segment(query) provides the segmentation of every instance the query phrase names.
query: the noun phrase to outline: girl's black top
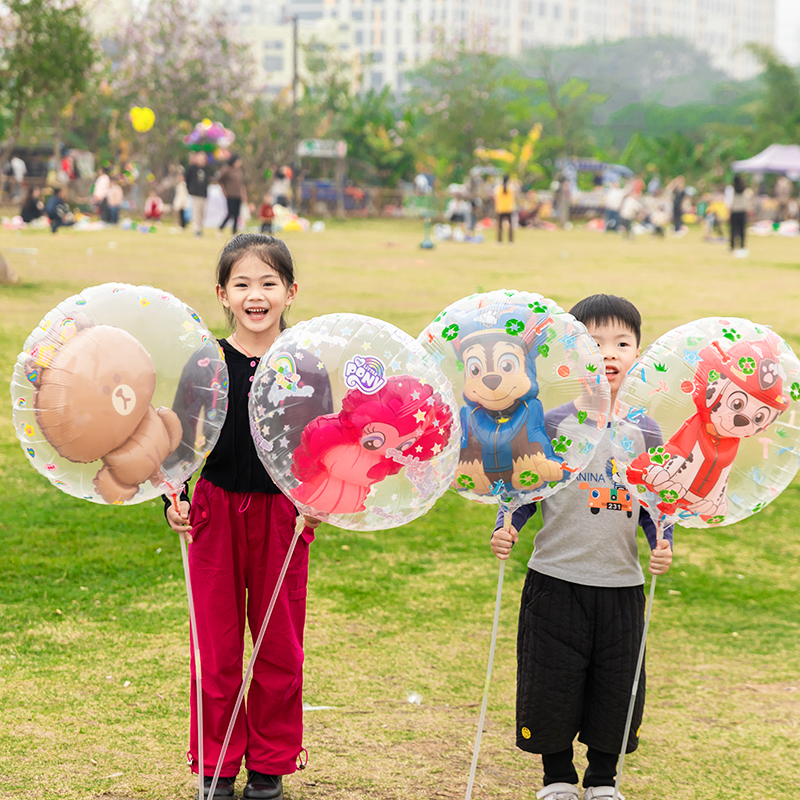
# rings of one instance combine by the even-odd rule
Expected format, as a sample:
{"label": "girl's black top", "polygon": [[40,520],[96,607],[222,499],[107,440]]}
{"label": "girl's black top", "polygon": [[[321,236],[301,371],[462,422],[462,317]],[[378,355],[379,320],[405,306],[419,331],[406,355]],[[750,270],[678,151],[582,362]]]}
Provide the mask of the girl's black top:
{"label": "girl's black top", "polygon": [[220,344],[223,350],[229,374],[228,401],[227,415],[215,447],[207,458],[200,475],[217,486],[228,491],[245,493],[258,492],[273,494],[280,492],[261,462],[251,435],[248,410],[249,396],[259,358],[247,356],[230,345],[226,339],[221,339]]}
{"label": "girl's black top", "polygon": [[[249,395],[259,358],[246,356],[230,345],[226,339],[220,339],[219,343],[223,351],[229,376],[227,413],[216,444],[206,460],[200,475],[217,486],[231,492],[276,494],[280,492],[260,460],[250,431],[248,407]],[[182,421],[184,432],[181,444],[164,462],[164,467],[169,467],[185,459],[193,459],[196,434],[196,420],[203,416],[208,392],[200,391],[198,387],[209,387],[216,376],[212,373],[214,358],[196,358],[204,353],[198,351],[189,361],[184,369],[176,394],[173,409]],[[171,497],[164,495],[165,511],[172,501]],[[189,501],[189,495],[184,487],[180,499]],[[215,355],[209,348],[208,355]]]}
{"label": "girl's black top", "polygon": [[[248,402],[259,358],[244,355],[222,338],[219,343],[222,348],[229,375],[227,414],[216,444],[202,468],[201,476],[217,486],[231,492],[276,494],[280,492],[260,460],[250,430]],[[175,412],[182,421],[184,431],[181,444],[164,462],[165,469],[196,458],[194,443],[196,439],[197,421],[208,414],[208,388],[217,377],[214,371],[220,368],[215,346],[210,341],[188,361],[181,378],[173,406]],[[293,452],[299,445],[303,431],[310,422],[320,416],[331,415],[334,411],[330,377],[315,359],[307,359],[309,367],[297,365],[298,387],[304,390],[301,401],[287,404],[281,418],[285,426],[283,434],[288,442],[288,451]],[[180,499],[189,499],[184,491]],[[165,496],[166,505],[172,501]]]}

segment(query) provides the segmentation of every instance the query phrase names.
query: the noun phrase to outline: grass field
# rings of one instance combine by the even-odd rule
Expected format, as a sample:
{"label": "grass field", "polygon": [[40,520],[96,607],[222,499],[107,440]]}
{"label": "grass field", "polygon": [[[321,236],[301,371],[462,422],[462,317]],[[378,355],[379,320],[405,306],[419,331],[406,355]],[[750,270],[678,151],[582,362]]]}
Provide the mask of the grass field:
{"label": "grass field", "polygon": [[[159,502],[118,509],[85,503],[60,493],[29,467],[12,430],[9,400],[2,404],[0,438],[0,798],[169,799],[194,796],[186,761],[188,719],[188,619],[178,541],[164,523]],[[489,647],[498,566],[487,545],[494,512],[448,493],[426,517],[402,529],[361,534],[322,526],[312,550],[306,645],[305,699],[311,706],[334,706],[305,714],[309,768],[285,780],[288,800],[387,800],[464,797]],[[800,724],[800,484],[796,481],[773,504],[748,521],[724,529],[677,531],[674,567],[658,584],[648,647],[648,695],[640,749],[627,759],[623,791],[630,800],[701,800],[732,797],[788,798],[796,794]],[[749,259],[731,259],[724,246],[704,243],[695,232],[682,239],[628,241],[578,230],[552,233],[521,231],[514,246],[441,243],[432,252],[418,249],[423,230],[418,223],[362,221],[330,224],[324,233],[286,235],[297,264],[301,291],[291,321],[338,310],[379,316],[415,335],[447,304],[478,289],[517,288],[540,292],[567,308],[586,294],[601,291],[625,295],[643,311],[645,344],[677,324],[708,315],[742,316],[771,325],[800,353],[800,242],[776,237],[752,240]],[[21,280],[0,290],[0,351],[6,381],[27,335],[49,308],[86,286],[115,281],[154,285],[176,294],[195,308],[218,335],[225,331],[213,291],[213,268],[224,239],[171,235],[165,228],[153,236],[121,231],[0,233],[0,247]],[[517,606],[536,525],[529,526],[509,562],[489,707],[473,797],[532,800],[542,781],[539,761],[514,749],[515,645]],[[419,705],[407,701],[411,691],[423,696]]]}

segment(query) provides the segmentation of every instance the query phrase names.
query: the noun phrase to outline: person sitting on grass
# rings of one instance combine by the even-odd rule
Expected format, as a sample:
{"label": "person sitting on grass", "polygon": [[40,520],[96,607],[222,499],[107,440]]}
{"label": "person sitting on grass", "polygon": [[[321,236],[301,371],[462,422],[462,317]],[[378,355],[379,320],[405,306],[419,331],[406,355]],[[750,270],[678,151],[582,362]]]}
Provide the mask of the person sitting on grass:
{"label": "person sitting on grass", "polygon": [[45,205],[45,212],[49,219],[52,233],[56,233],[59,227],[69,227],[74,224],[74,218],[63,196],[64,190],[60,187],[56,187],[51,195],[48,199]]}
{"label": "person sitting on grass", "polygon": [[41,199],[41,191],[39,187],[30,187],[20,210],[20,215],[25,223],[29,223],[43,215],[44,211],[44,205]]}
{"label": "person sitting on grass", "polygon": [[[543,756],[544,786],[536,795],[541,800],[579,800],[578,775],[573,762],[573,741],[576,737],[588,747],[588,767],[583,777],[583,800],[614,797],[615,779],[644,624],[645,599],[635,534],[641,524],[651,547],[650,573],[665,574],[672,563],[672,529],[667,527],[664,539],[657,540],[655,524],[633,496],[629,503],[613,503],[602,509],[590,507],[593,491],[613,488],[618,481],[612,453],[609,423],[586,469],[562,491],[542,502],[544,523],[536,537],[523,590],[519,622],[517,660],[516,742],[518,749]],[[610,386],[612,409],[622,381],[639,354],[641,318],[635,306],[624,298],[600,294],[582,300],[569,312],[583,323],[600,348]],[[510,529],[504,529],[501,511],[490,546],[498,559],[507,559],[523,525],[535,514],[535,503],[515,510]],[[566,433],[578,436],[580,400],[545,412],[545,424],[551,437]],[[660,430],[652,419],[645,417],[625,425],[625,435],[638,442],[637,451],[661,444]],[[637,749],[644,704],[644,676],[642,672],[626,752]]]}
{"label": "person sitting on grass", "polygon": [[146,199],[144,209],[144,215],[146,220],[157,221],[161,220],[163,213],[164,205],[155,188],[151,188]]}

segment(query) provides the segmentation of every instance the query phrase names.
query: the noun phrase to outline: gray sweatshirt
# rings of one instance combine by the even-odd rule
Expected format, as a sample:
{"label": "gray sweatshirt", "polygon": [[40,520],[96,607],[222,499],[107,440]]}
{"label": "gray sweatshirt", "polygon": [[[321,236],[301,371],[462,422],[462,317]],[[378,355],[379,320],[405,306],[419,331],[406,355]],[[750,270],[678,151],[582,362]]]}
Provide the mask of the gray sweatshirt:
{"label": "gray sweatshirt", "polygon": [[[639,561],[636,539],[637,527],[642,525],[652,550],[656,542],[656,527],[649,515],[628,491],[619,475],[613,472],[610,425],[595,449],[590,463],[570,483],[542,502],[543,526],[536,536],[533,553],[527,566],[537,572],[573,583],[601,587],[626,587],[644,584],[644,577]],[[574,440],[582,438],[574,404],[570,403],[547,412],[545,422],[548,434],[554,439],[563,434]],[[652,419],[644,416],[636,423],[626,421],[624,434],[633,439],[636,453],[662,443],[661,431]],[[515,510],[511,523],[519,531],[535,512],[537,504],[530,504]],[[672,543],[672,527],[665,530],[665,538]],[[503,527],[502,511],[498,516],[496,528]]]}

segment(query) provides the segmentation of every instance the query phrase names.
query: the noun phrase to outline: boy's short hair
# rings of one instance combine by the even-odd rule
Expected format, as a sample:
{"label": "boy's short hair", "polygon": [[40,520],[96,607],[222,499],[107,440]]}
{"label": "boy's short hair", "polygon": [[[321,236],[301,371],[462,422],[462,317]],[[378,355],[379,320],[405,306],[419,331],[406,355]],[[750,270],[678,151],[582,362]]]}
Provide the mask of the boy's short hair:
{"label": "boy's short hair", "polygon": [[603,294],[597,294],[585,298],[577,303],[568,312],[585,325],[591,323],[602,325],[616,321],[628,328],[634,333],[638,347],[641,337],[641,316],[637,308],[627,299],[613,295]]}

